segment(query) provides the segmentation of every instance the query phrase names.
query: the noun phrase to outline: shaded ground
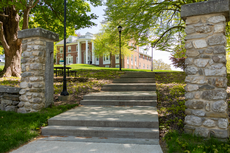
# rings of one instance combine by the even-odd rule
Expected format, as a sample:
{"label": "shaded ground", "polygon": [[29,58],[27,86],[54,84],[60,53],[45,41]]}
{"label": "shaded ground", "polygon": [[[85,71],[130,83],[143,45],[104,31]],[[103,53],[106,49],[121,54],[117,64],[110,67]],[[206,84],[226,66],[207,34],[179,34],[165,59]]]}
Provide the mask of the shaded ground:
{"label": "shaded ground", "polygon": [[[69,84],[68,88],[71,89],[72,93],[70,95],[70,100],[66,101],[59,101],[58,98],[59,97],[62,89],[63,88],[59,88],[60,90],[59,90],[60,92],[56,92],[56,94],[54,94],[54,105],[56,106],[66,104],[79,104],[80,102],[83,98],[83,96],[89,93],[94,92],[100,92],[101,88],[104,84],[108,84],[112,83],[112,80],[91,80],[91,82],[95,82],[96,83],[91,86],[89,86],[88,83],[84,83],[86,84],[81,87],[78,87],[78,88],[77,92],[74,88],[75,84],[79,83],[78,82],[70,83]],[[60,85],[62,87],[62,85],[61,83],[55,83]],[[68,90],[67,90],[68,92],[70,91]]]}

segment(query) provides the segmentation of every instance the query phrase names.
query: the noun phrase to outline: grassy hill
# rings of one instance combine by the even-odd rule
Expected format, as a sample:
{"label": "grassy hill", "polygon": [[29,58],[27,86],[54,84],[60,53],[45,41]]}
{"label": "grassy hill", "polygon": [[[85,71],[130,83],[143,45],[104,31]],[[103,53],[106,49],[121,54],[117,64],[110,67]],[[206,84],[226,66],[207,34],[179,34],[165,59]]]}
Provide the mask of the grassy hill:
{"label": "grassy hill", "polygon": [[[90,70],[88,69],[97,70],[113,70],[117,71],[120,69],[118,68],[113,68],[101,67],[92,65],[84,64],[71,64],[73,65],[69,65],[66,67],[71,67],[71,70],[87,69]],[[123,71],[140,71],[151,72],[151,70],[141,69],[126,69],[122,68]],[[165,70],[154,70],[154,72],[177,72],[179,71]],[[55,65],[55,67],[59,67],[63,65]]]}

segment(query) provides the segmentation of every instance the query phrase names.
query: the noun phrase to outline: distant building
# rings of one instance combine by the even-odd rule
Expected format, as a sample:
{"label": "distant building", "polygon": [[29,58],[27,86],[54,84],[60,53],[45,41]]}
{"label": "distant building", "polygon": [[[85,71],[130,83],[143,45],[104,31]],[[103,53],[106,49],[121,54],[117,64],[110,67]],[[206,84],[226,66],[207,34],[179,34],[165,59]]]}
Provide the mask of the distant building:
{"label": "distant building", "polygon": [[[119,68],[119,55],[112,56],[108,55],[104,55],[103,57],[99,57],[94,55],[94,44],[93,40],[95,39],[94,35],[91,33],[87,32],[86,34],[78,37],[73,36],[69,36],[66,40],[66,60],[68,65],[71,64],[91,64],[102,67],[115,67]],[[121,63],[122,63],[122,68],[139,69],[151,69],[151,58],[152,57],[147,54],[148,53],[141,50],[137,45],[135,51],[130,51],[131,53],[129,57],[125,56]],[[56,64],[61,64],[63,63],[64,53],[63,54],[64,48],[64,39],[56,44],[58,52],[56,56]],[[134,46],[134,43],[130,41],[129,44],[130,46]]]}
{"label": "distant building", "polygon": [[0,55],[0,65],[4,65],[5,63],[5,55]]}

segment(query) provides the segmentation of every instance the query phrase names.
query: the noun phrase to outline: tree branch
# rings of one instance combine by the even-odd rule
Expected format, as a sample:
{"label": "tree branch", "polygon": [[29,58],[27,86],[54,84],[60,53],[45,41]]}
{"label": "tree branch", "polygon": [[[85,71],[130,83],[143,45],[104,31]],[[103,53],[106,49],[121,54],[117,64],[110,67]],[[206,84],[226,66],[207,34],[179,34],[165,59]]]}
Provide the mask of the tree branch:
{"label": "tree branch", "polygon": [[9,17],[9,15],[1,14],[0,15],[0,16],[7,17]]}
{"label": "tree branch", "polygon": [[46,2],[46,0],[44,0],[47,5],[50,6],[51,9],[55,14],[60,21],[63,22],[60,18],[57,13],[52,7],[51,5]]}
{"label": "tree branch", "polygon": [[34,8],[37,4],[39,1],[40,0],[37,0],[33,5],[31,8]]}
{"label": "tree branch", "polygon": [[29,15],[31,9],[32,8],[28,7],[24,10],[23,11],[23,25],[22,30],[27,29],[28,29]]}
{"label": "tree branch", "polygon": [[156,44],[161,40],[166,33],[173,29],[178,28],[183,28],[184,29],[186,27],[182,26],[175,26],[173,27],[172,27],[166,30],[154,44],[153,46],[155,49]]}
{"label": "tree branch", "polygon": [[10,51],[10,48],[6,40],[4,35],[3,22],[0,21],[0,40],[4,49],[8,51],[9,49]]}

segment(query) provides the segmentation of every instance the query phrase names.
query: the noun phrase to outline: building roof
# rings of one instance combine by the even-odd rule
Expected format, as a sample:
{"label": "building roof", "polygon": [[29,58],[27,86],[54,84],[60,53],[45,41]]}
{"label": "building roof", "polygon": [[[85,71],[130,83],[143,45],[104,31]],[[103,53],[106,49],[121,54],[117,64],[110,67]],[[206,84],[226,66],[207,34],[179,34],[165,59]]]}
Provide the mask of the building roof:
{"label": "building roof", "polygon": [[[84,35],[82,35],[78,37],[74,36],[69,36],[66,40],[67,45],[69,43],[77,43],[79,41],[94,40],[95,38],[93,34],[89,32],[88,32]],[[55,45],[63,45],[64,43],[64,39],[62,40]]]}

